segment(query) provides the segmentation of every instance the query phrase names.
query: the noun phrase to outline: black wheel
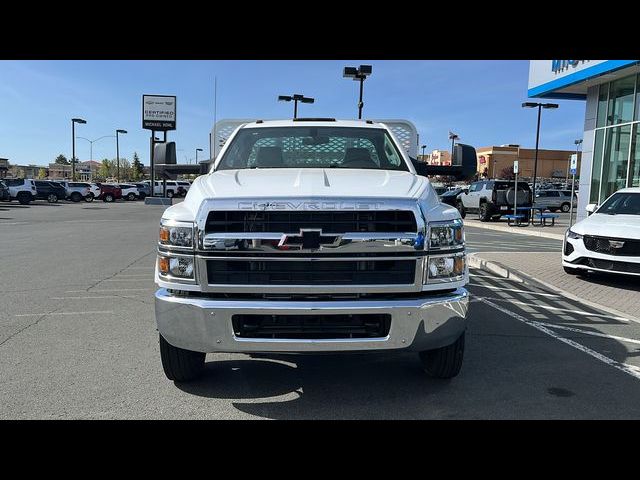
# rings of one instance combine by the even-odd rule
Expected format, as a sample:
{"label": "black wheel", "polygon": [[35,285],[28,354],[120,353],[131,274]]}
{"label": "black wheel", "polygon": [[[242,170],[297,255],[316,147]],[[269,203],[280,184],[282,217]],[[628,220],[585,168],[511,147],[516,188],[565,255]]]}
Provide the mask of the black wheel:
{"label": "black wheel", "polygon": [[561,206],[561,211],[565,213],[569,212],[570,210],[570,204],[568,203],[563,203]]}
{"label": "black wheel", "polygon": [[17,198],[18,202],[22,205],[26,205],[30,203],[32,200],[32,198],[30,194],[24,192],[20,192],[19,194],[18,192]]}
{"label": "black wheel", "polygon": [[139,195],[139,197],[142,201],[143,200],[146,198],[146,194],[143,192],[142,191]]}
{"label": "black wheel", "polygon": [[479,217],[480,221],[485,222],[490,221],[491,217],[487,203],[483,203],[480,205],[479,212]]}
{"label": "black wheel", "polygon": [[168,190],[166,193],[167,198],[173,198],[174,196],[174,194],[172,190]]}
{"label": "black wheel", "polygon": [[201,352],[195,352],[176,347],[170,344],[160,335],[159,336],[161,360],[164,371],[168,379],[178,382],[184,382],[196,379],[202,374],[206,354]]}
{"label": "black wheel", "polygon": [[82,195],[78,192],[73,192],[70,197],[71,201],[76,202],[80,202],[82,199]]}
{"label": "black wheel", "polygon": [[466,216],[466,211],[462,202],[463,201],[460,201],[456,202],[456,207],[460,213],[462,219],[464,219]]}
{"label": "black wheel", "polygon": [[127,196],[127,200],[131,201],[135,200],[136,197],[134,193],[129,193]]}
{"label": "black wheel", "polygon": [[565,273],[572,275],[578,275],[584,273],[586,273],[586,271],[584,270],[574,268],[563,266],[563,271],[564,269]]}
{"label": "black wheel", "polygon": [[421,352],[419,354],[425,372],[431,376],[445,379],[455,377],[460,372],[462,365],[464,353],[465,337],[464,332],[454,343],[448,346]]}
{"label": "black wheel", "polygon": [[47,200],[50,203],[54,203],[58,202],[58,197],[57,195],[52,193],[48,195]]}
{"label": "black wheel", "polygon": [[85,202],[92,202],[94,199],[94,194],[90,192],[84,199],[85,199]]}
{"label": "black wheel", "polygon": [[111,194],[105,194],[104,198],[103,199],[104,202],[109,202],[109,203],[114,201],[115,199],[113,195]]}

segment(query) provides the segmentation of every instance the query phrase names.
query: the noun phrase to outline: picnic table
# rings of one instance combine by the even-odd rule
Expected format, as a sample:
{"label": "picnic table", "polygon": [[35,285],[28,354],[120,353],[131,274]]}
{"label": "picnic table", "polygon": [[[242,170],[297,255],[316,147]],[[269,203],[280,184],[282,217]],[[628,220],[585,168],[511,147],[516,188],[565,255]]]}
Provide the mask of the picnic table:
{"label": "picnic table", "polygon": [[[534,226],[554,226],[555,222],[555,219],[559,217],[559,214],[549,213],[545,213],[544,211],[546,207],[530,206],[524,207],[517,207],[515,211],[530,211],[529,220],[525,225],[528,225],[529,223]],[[506,218],[511,217],[521,217],[517,214],[515,215],[511,215],[505,216]],[[551,224],[549,225],[546,220],[551,220]],[[535,222],[536,216],[539,221],[538,223]],[[518,224],[522,224],[519,221]]]}

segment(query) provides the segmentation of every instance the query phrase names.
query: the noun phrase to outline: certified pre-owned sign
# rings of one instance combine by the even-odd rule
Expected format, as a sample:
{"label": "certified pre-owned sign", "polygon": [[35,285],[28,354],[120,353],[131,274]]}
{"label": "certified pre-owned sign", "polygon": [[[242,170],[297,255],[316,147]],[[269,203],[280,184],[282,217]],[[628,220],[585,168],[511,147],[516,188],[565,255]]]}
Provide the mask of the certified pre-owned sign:
{"label": "certified pre-owned sign", "polygon": [[176,96],[158,95],[143,95],[142,104],[143,128],[153,130],[163,131],[176,129]]}

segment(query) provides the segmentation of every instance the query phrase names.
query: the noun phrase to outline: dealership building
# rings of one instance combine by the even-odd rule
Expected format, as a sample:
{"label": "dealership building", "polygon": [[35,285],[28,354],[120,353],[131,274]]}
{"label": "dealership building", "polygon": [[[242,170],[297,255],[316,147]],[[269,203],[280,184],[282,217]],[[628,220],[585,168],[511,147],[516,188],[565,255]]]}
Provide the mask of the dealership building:
{"label": "dealership building", "polygon": [[590,203],[600,203],[619,188],[640,186],[640,60],[530,60],[528,96],[532,98],[586,100],[581,162],[579,172],[580,184],[577,216],[578,220],[586,217],[585,207]]}

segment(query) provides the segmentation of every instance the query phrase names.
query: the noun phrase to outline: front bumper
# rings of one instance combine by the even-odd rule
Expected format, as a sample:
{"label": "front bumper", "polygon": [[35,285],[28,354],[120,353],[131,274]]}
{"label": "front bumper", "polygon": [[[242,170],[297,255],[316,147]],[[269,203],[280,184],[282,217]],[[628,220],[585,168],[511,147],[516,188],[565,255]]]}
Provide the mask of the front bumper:
{"label": "front bumper", "polygon": [[[334,352],[406,349],[417,351],[429,350],[452,344],[467,327],[468,293],[463,287],[446,294],[418,295],[414,298],[391,300],[301,301],[212,299],[174,296],[161,287],[155,294],[156,320],[159,332],[171,345],[188,350],[203,352],[243,352],[247,353],[272,352]],[[391,315],[391,327],[386,337],[359,339],[267,339],[239,338],[234,335],[232,324],[232,315],[252,313],[310,315],[321,313],[348,314],[374,313]]]}
{"label": "front bumper", "polygon": [[[562,266],[584,270],[640,276],[640,257],[634,256],[613,255],[592,251],[587,249],[582,239],[574,239],[565,237],[562,254]],[[567,249],[567,244],[571,245],[572,249]],[[570,250],[569,254],[566,253]]]}

